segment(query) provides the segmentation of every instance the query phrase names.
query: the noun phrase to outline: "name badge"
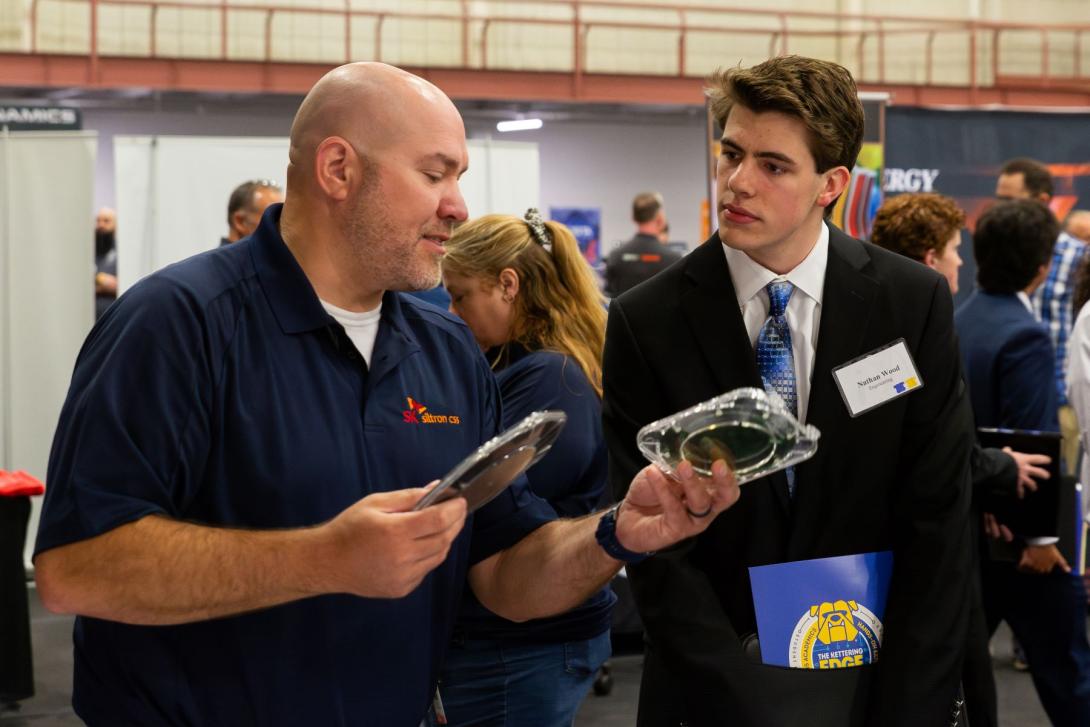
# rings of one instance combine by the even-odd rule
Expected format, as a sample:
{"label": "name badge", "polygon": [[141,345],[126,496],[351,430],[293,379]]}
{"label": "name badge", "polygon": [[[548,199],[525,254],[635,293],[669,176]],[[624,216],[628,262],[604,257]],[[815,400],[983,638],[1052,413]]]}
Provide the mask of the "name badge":
{"label": "name badge", "polygon": [[924,383],[918,372],[903,338],[889,344],[833,369],[833,375],[849,413],[854,418],[870,410],[922,387]]}

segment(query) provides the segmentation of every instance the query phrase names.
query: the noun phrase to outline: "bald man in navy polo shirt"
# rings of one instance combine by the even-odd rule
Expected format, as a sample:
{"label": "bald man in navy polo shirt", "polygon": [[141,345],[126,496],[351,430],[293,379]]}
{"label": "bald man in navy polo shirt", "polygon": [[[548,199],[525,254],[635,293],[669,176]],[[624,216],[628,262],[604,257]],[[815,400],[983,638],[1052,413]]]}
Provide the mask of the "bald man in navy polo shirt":
{"label": "bald man in navy polo shirt", "polygon": [[88,724],[417,726],[426,717],[463,584],[491,610],[514,621],[567,611],[603,585],[623,564],[700,532],[740,494],[723,462],[712,479],[699,479],[686,466],[675,484],[651,467],[639,472],[618,511],[561,521],[519,481],[470,517],[461,498],[412,513],[424,485],[499,431],[499,400],[494,380],[468,329],[449,314],[397,292],[433,288],[451,226],[468,216],[457,184],[468,163],[462,121],[450,100],[430,83],[388,65],[346,65],[325,75],[305,98],[292,127],[286,202],[269,207],[253,237],[167,267],[133,287],[93,329],[80,354],[51,454],[49,485],[35,557],[39,593],[50,611],[76,613],[74,707]]}

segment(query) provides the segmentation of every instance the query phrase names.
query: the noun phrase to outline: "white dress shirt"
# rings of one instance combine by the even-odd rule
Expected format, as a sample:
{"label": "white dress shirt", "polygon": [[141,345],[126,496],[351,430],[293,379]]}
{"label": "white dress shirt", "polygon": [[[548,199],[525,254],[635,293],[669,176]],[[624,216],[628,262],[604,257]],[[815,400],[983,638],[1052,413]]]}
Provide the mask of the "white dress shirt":
{"label": "white dress shirt", "polygon": [[1034,317],[1036,320],[1037,316],[1034,310],[1033,304],[1028,294],[1024,291],[1017,291],[1016,296],[1019,300]]}
{"label": "white dress shirt", "polygon": [[766,286],[775,279],[788,280],[795,288],[788,303],[785,314],[791,335],[798,402],[798,419],[805,424],[818,337],[829,244],[829,230],[823,221],[817,241],[805,259],[786,275],[779,275],[765,268],[742,252],[724,245],[729,271],[751,344],[755,348],[760,331],[768,319],[770,306]]}

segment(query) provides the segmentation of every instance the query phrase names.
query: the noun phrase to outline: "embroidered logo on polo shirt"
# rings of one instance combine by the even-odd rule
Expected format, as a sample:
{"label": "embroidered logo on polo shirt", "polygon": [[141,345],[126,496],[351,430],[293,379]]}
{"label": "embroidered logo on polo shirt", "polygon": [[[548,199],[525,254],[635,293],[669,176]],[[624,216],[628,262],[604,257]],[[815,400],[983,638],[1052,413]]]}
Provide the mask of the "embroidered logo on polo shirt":
{"label": "embroidered logo on polo shirt", "polygon": [[459,416],[455,415],[439,414],[435,414],[428,411],[428,407],[411,397],[406,397],[408,408],[402,412],[404,422],[414,424],[442,424],[459,425],[461,422]]}

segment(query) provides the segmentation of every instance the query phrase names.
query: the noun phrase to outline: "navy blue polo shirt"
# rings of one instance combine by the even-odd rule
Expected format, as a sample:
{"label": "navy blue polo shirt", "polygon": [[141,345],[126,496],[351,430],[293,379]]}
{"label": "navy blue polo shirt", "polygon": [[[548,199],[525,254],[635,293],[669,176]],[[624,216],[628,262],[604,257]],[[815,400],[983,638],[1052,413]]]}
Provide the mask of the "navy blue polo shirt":
{"label": "navy blue polo shirt", "polygon": [[[337,323],[327,313],[278,232],[280,206],[271,207],[253,237],[170,266],[136,284],[96,325],[81,350],[51,452],[46,497],[36,552],[87,539],[152,513],[213,526],[285,528],[322,524],[370,493],[422,485],[441,475],[499,430],[501,419],[498,388],[468,329],[452,315],[399,293],[386,293],[369,373]],[[90,725],[363,725],[416,727],[428,708],[469,566],[515,542],[556,515],[520,481],[472,517],[445,562],[407,597],[393,601],[341,595],[316,597],[244,615],[177,626],[133,626],[83,616],[76,619],[74,708]]]}
{"label": "navy blue polo shirt", "polygon": [[[517,343],[510,343],[499,353],[491,350],[485,358],[498,361],[494,367],[501,395],[505,424],[512,425],[531,412],[552,409],[566,412],[567,421],[557,440],[544,458],[527,471],[527,478],[533,493],[546,500],[562,517],[578,518],[593,512],[601,507],[606,485],[608,456],[601,423],[601,403],[593,386],[574,359],[554,351],[529,351]],[[458,637],[532,643],[559,643],[593,638],[610,628],[612,609],[617,597],[607,586],[573,610],[555,616],[516,623],[504,619],[487,610],[467,588],[457,626]]]}

